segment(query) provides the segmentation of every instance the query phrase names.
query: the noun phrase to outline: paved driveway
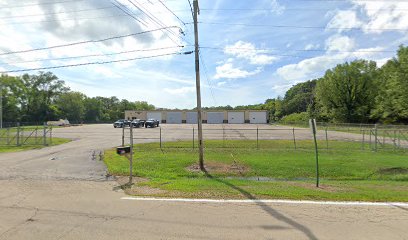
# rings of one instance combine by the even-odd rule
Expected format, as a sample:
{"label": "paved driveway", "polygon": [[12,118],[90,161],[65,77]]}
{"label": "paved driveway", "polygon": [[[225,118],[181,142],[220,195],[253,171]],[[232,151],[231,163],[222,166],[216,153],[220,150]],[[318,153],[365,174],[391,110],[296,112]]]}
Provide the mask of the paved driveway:
{"label": "paved driveway", "polygon": [[[76,139],[72,142],[58,146],[24,152],[0,154],[0,239],[148,239],[408,239],[408,208],[399,206],[353,206],[331,205],[264,203],[199,203],[123,200],[124,195],[120,190],[116,190],[116,182],[106,177],[106,168],[97,156],[100,150],[116,146],[121,144],[121,129],[115,129],[110,125],[90,125],[78,127],[54,129],[55,136]],[[186,139],[192,137],[192,125],[162,125],[162,135],[165,140]],[[225,125],[224,129],[232,133],[228,137],[253,138],[253,125]],[[157,141],[157,137],[160,133],[160,129],[137,129],[135,135],[142,141]],[[219,125],[206,125],[209,136],[216,138],[223,136],[209,129],[223,128]],[[274,129],[274,127],[263,125],[258,128]],[[282,137],[291,137],[288,130]],[[311,137],[304,131],[303,138]],[[285,127],[275,127],[283,132]],[[351,139],[358,137],[354,135],[347,135]],[[227,130],[232,128],[244,130]]]}

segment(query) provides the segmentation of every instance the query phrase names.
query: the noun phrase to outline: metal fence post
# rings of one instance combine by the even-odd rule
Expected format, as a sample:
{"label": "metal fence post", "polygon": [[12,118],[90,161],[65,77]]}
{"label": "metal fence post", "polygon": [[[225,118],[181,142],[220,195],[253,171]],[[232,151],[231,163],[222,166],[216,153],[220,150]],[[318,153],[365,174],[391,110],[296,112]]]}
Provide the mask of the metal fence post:
{"label": "metal fence post", "polygon": [[20,146],[20,123],[17,123],[17,127],[16,140],[16,145],[19,146]]}
{"label": "metal fence post", "polygon": [[122,130],[122,147],[124,147],[125,141],[125,127],[123,123]]}
{"label": "metal fence post", "polygon": [[327,151],[329,149],[328,134],[328,130],[326,126],[325,130],[326,144]]}
{"label": "metal fence post", "polygon": [[7,130],[7,145],[10,145],[10,127],[8,127]]}
{"label": "metal fence post", "polygon": [[162,132],[161,128],[159,128],[160,138],[160,149],[162,149]]}
{"label": "metal fence post", "polygon": [[47,137],[46,133],[47,133],[46,129],[47,131],[47,126],[45,122],[44,121],[43,128],[43,145],[46,146],[47,144],[46,137]]}
{"label": "metal fence post", "polygon": [[297,148],[296,141],[295,132],[295,128],[293,128],[292,131],[293,135],[293,139],[295,151]]}
{"label": "metal fence post", "polygon": [[374,132],[375,136],[374,135],[375,139],[375,151],[377,151],[377,147],[378,137],[378,131],[377,124],[375,124],[375,134]]}
{"label": "metal fence post", "polygon": [[398,133],[398,148],[401,148],[401,130],[399,130]]}
{"label": "metal fence post", "polygon": [[257,134],[256,138],[257,136],[256,140],[257,142],[256,141],[257,145],[257,149],[259,149],[259,129],[257,125]]}
{"label": "metal fence post", "polygon": [[192,131],[193,135],[192,141],[193,145],[193,151],[195,148],[195,129],[194,126],[192,130],[194,131]]}
{"label": "metal fence post", "polygon": [[130,161],[129,170],[129,182],[130,186],[132,184],[133,176],[133,152],[134,154],[133,147],[133,126],[134,125],[130,124],[130,154],[129,163]]}
{"label": "metal fence post", "polygon": [[52,126],[50,126],[49,133],[49,144],[52,145],[52,128],[53,130]]}
{"label": "metal fence post", "polygon": [[362,133],[362,150],[366,149],[365,148],[365,130],[361,129]]}

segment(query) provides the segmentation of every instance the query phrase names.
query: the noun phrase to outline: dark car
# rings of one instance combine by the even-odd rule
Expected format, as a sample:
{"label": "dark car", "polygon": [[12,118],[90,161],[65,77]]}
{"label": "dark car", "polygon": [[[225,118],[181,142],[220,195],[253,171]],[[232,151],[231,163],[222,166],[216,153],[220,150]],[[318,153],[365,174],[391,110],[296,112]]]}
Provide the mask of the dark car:
{"label": "dark car", "polygon": [[137,128],[143,127],[144,126],[144,122],[146,122],[139,119],[135,119],[131,122],[132,126],[132,127]]}
{"label": "dark car", "polygon": [[122,119],[119,120],[113,123],[114,128],[122,128],[127,124],[124,122],[128,120]]}
{"label": "dark car", "polygon": [[113,123],[114,128],[122,128],[126,126],[130,126],[131,121],[124,119],[119,119],[119,120]]}
{"label": "dark car", "polygon": [[148,119],[145,123],[145,128],[150,127],[155,128],[153,127],[158,127],[159,125],[159,121],[155,119]]}

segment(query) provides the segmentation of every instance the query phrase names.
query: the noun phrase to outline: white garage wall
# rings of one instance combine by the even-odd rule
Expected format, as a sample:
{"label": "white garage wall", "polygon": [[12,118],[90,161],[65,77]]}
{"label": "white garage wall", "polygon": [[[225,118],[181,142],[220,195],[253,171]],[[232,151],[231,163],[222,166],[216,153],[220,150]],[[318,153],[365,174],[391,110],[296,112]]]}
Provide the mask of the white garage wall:
{"label": "white garage wall", "polygon": [[162,120],[162,116],[161,112],[147,112],[147,119],[155,119],[161,122]]}
{"label": "white garage wall", "polygon": [[224,113],[222,112],[208,112],[207,115],[207,123],[212,124],[222,124],[224,119]]}
{"label": "white garage wall", "polygon": [[266,124],[267,122],[267,113],[265,112],[249,112],[249,117],[250,123],[255,124]]}
{"label": "white garage wall", "polygon": [[198,122],[198,116],[197,112],[187,112],[186,115],[186,123],[191,124],[197,124]]}
{"label": "white garage wall", "polygon": [[166,123],[171,124],[181,124],[182,122],[182,112],[167,112],[167,118]]}
{"label": "white garage wall", "polygon": [[233,124],[241,124],[245,123],[245,113],[243,112],[228,112],[228,123]]}

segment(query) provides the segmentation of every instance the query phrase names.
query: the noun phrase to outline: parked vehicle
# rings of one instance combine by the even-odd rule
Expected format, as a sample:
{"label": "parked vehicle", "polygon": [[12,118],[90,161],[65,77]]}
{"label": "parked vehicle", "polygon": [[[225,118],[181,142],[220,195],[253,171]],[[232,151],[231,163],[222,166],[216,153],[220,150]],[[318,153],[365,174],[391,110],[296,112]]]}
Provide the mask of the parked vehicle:
{"label": "parked vehicle", "polygon": [[122,119],[119,120],[113,123],[114,128],[122,128],[127,124],[124,122],[128,120]]}
{"label": "parked vehicle", "polygon": [[155,119],[148,119],[145,123],[145,128],[150,127],[155,128],[153,127],[158,127],[159,125],[159,121]]}
{"label": "parked vehicle", "polygon": [[144,125],[144,121],[143,121],[139,119],[135,119],[131,122],[132,126],[132,127],[137,128],[143,127]]}

